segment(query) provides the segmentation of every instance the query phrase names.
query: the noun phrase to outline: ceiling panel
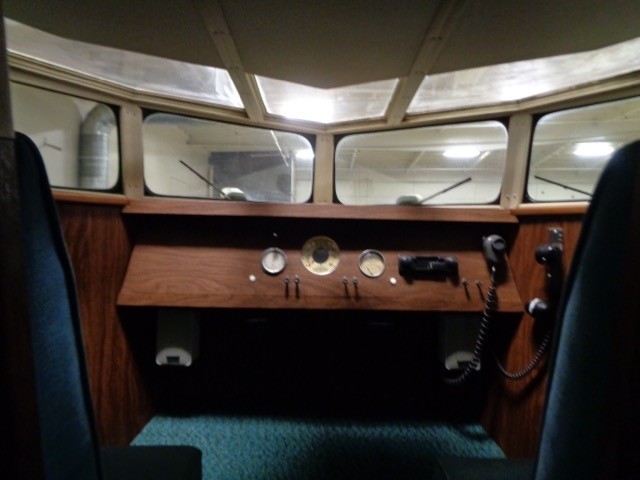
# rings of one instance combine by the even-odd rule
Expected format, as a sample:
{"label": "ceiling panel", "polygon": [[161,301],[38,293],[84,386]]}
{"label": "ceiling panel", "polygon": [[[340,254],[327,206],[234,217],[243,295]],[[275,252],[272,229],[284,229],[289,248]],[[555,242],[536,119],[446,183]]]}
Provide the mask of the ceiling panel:
{"label": "ceiling panel", "polygon": [[392,1],[386,0],[362,1],[327,0],[320,2],[304,2],[292,0],[266,2],[258,0],[221,0],[220,4],[241,57],[245,71],[272,78],[323,88],[331,88],[407,76],[417,53],[423,42],[429,25],[440,2],[419,0]]}
{"label": "ceiling panel", "polygon": [[[218,0],[237,49],[245,72],[321,88],[331,88],[408,76],[438,11],[445,5],[452,5],[462,11],[456,26],[443,40],[443,47],[429,73],[438,73],[572,52],[594,49],[640,36],[640,2],[636,0],[617,0],[613,2],[598,0],[537,0],[532,2],[499,0],[436,1],[418,0],[374,0],[364,1],[326,0],[319,2],[292,0]],[[69,0],[4,0],[4,12],[7,17],[63,37],[220,68],[224,66],[194,2],[189,0],[111,0],[102,2]]]}
{"label": "ceiling panel", "polygon": [[611,45],[640,36],[640,2],[636,0],[617,0],[613,2],[605,2],[601,0],[545,0],[525,1],[483,0],[466,2],[456,26],[444,45],[429,73],[439,73],[495,64],[591,50]]}
{"label": "ceiling panel", "polygon": [[217,67],[224,67],[201,17],[190,0],[112,0],[96,2],[92,1],[60,0],[4,0],[4,15],[9,18],[59,36],[90,43],[189,62]]}

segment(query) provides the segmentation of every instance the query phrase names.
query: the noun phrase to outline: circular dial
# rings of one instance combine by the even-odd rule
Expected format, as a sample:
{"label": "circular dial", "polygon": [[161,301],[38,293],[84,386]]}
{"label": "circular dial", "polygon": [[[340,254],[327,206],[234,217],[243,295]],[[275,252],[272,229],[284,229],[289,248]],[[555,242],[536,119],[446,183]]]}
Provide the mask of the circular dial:
{"label": "circular dial", "polygon": [[339,263],[339,258],[340,252],[338,246],[331,238],[324,236],[316,236],[306,241],[302,248],[301,255],[302,262],[306,269],[312,273],[318,275],[325,275],[329,274],[335,270]]}
{"label": "circular dial", "polygon": [[372,278],[379,277],[385,271],[385,260],[383,255],[378,250],[369,249],[362,252],[359,258],[359,267],[361,272],[365,275]]}
{"label": "circular dial", "polygon": [[283,271],[287,264],[287,258],[285,252],[279,248],[271,247],[264,250],[262,254],[261,265],[264,272],[273,275],[277,275]]}

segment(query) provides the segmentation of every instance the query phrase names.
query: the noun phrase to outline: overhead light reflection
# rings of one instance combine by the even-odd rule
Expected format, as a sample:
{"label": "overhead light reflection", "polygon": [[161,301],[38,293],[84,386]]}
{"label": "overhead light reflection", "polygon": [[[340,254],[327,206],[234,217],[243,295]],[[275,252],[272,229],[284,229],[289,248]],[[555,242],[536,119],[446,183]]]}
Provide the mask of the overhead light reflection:
{"label": "overhead light reflection", "polygon": [[328,99],[320,97],[302,97],[293,99],[282,104],[280,114],[288,118],[315,121],[323,123],[329,123],[333,120],[334,114],[333,102]]}
{"label": "overhead light reflection", "polygon": [[310,161],[314,159],[314,153],[312,149],[302,149],[295,152],[295,156],[298,161]]}
{"label": "overhead light reflection", "polygon": [[447,158],[458,159],[470,159],[475,158],[481,153],[476,147],[472,146],[457,146],[449,148],[444,151],[443,156]]}
{"label": "overhead light reflection", "polygon": [[582,143],[577,143],[573,152],[574,155],[582,157],[601,157],[610,155],[615,150],[613,146],[609,143],[605,142],[584,142]]}

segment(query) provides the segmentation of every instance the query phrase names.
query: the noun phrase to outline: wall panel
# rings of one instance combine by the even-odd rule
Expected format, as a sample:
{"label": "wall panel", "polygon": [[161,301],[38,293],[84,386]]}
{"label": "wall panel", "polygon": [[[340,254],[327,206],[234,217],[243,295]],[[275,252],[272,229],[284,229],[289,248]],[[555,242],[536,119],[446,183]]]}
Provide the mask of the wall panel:
{"label": "wall panel", "polygon": [[148,399],[131,345],[138,330],[126,332],[116,307],[116,299],[126,268],[131,250],[131,244],[121,216],[121,207],[58,202],[58,207],[66,243],[75,272],[90,381],[100,439],[103,444],[127,444],[152,416],[152,408]]}
{"label": "wall panel", "polygon": [[[530,376],[518,381],[497,377],[493,386],[485,412],[483,422],[487,430],[509,456],[520,457],[530,457],[536,453],[540,432],[541,418],[545,400],[547,380],[547,356]],[[520,226],[511,251],[510,263],[520,297],[526,303],[536,297],[547,298],[544,266],[538,264],[535,260],[534,254],[536,247],[548,241],[548,229],[552,227],[561,227],[564,231],[564,268],[567,273],[581,229],[582,216],[572,215],[570,216],[526,216],[520,218]],[[519,322],[510,329],[503,329],[498,340],[497,350],[504,352],[503,363],[508,371],[517,371],[525,367],[534,356],[546,330],[543,325],[536,324],[533,318],[527,314],[523,314]]]}

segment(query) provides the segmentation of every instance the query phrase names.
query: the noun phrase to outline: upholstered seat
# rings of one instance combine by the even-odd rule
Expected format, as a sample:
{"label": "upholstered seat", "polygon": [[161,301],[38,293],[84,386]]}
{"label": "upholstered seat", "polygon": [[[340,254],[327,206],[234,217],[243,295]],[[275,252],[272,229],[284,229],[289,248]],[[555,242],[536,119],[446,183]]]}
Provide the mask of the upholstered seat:
{"label": "upholstered seat", "polygon": [[201,451],[192,447],[116,447],[101,450],[98,444],[88,383],[73,272],[65,247],[55,206],[42,159],[37,148],[29,138],[21,134],[16,134],[16,152],[26,288],[31,335],[44,474],[48,480],[133,479],[197,480],[201,478]]}

